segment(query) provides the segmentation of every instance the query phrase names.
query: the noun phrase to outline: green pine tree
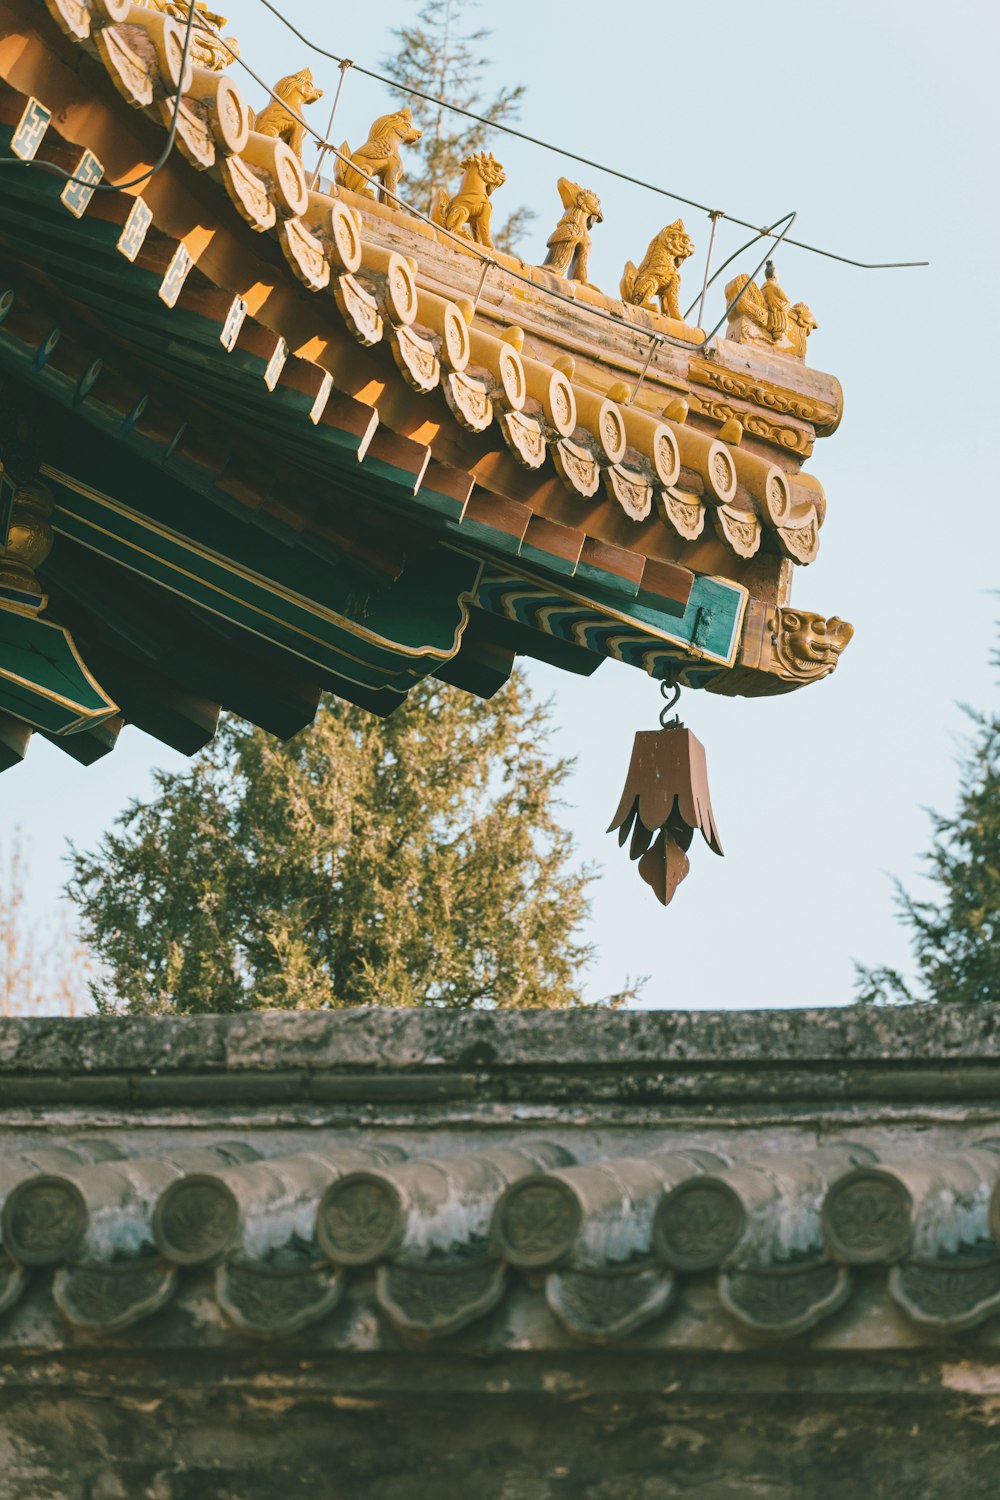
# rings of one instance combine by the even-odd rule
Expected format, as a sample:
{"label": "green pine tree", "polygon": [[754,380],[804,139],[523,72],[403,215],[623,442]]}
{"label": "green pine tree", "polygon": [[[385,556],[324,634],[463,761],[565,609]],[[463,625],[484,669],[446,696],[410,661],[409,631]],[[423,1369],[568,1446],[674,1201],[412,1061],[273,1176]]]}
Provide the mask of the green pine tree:
{"label": "green pine tree", "polygon": [[79,905],[84,933],[106,972],[93,991],[99,1008],[110,1013],[209,1012],[370,1004],[529,1007],[580,1005],[579,976],[593,952],[576,934],[587,911],[591,872],[571,866],[572,840],[556,820],[557,793],[570,767],[545,755],[548,710],[534,701],[518,674],[488,703],[429,679],[386,721],[335,700],[325,700],[314,725],[284,744],[234,718],[226,721],[216,741],[182,773],[158,773],[156,796],[130,805],[93,853],[74,851],[70,893]]}
{"label": "green pine tree", "polygon": [[[483,76],[491,61],[479,51],[491,33],[487,28],[463,29],[463,13],[478,0],[426,0],[413,24],[396,29],[393,34],[399,43],[398,50],[381,64],[399,86],[399,98],[411,108],[414,121],[423,131],[422,140],[406,149],[401,192],[406,201],[429,215],[438,188],[455,191],[461,178],[460,162],[466,155],[489,148],[494,133],[485,126],[406,92],[409,88],[453,106],[470,111],[497,125],[517,119],[524,87],[503,88],[491,99],[484,99]],[[496,248],[514,253],[515,242],[535,216],[531,210],[521,206],[510,213],[505,222],[495,222],[492,235]]]}
{"label": "green pine tree", "polygon": [[961,763],[961,780],[957,811],[950,819],[931,812],[934,833],[933,844],[925,859],[937,893],[936,899],[916,900],[896,881],[896,898],[902,923],[908,928],[918,979],[912,987],[897,970],[885,967],[870,969],[857,964],[858,999],[868,1002],[924,1000],[968,1004],[1000,1001],[1000,715],[970,713],[975,732]]}

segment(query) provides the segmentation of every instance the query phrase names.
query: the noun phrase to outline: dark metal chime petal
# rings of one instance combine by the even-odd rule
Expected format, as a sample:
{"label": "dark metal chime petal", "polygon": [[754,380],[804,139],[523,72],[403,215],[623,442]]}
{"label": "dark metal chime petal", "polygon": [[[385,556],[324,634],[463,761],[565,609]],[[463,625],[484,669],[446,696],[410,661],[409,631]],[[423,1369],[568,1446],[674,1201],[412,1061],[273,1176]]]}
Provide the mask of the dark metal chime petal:
{"label": "dark metal chime petal", "polygon": [[678,723],[657,730],[637,732],[624,791],[608,832],[618,830],[620,846],[631,836],[629,858],[638,861],[638,870],[663,905],[667,905],[690,868],[686,852],[697,828],[714,854],[723,855],[711,805],[704,747],[692,732]]}

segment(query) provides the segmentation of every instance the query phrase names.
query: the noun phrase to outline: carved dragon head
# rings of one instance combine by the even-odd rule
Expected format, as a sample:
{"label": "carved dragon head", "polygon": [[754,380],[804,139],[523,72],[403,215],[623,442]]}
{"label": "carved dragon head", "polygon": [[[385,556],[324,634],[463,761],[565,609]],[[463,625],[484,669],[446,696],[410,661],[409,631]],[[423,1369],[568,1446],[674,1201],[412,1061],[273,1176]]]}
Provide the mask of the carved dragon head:
{"label": "carved dragon head", "polygon": [[771,621],[775,654],[784,667],[795,677],[806,680],[827,676],[834,670],[841,654],[855,633],[853,626],[837,617],[825,618],[815,613],[779,607]]}
{"label": "carved dragon head", "polygon": [[585,215],[589,228],[595,223],[603,222],[603,215],[600,200],[593,191],[586,189],[566,178],[560,178],[557,185],[561,200],[566,209],[577,209]]}
{"label": "carved dragon head", "polygon": [[588,225],[603,222],[603,215],[600,201],[596,194],[589,190],[581,189],[577,201],[577,205],[586,214]]}

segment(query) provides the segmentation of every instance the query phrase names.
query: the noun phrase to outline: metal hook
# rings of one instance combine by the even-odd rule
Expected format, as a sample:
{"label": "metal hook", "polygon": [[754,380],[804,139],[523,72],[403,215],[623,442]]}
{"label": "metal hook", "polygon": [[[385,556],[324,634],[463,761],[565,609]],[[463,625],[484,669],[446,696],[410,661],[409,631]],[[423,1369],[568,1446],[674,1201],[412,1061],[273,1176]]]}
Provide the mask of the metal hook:
{"label": "metal hook", "polygon": [[660,682],[660,692],[665,701],[659,716],[659,721],[661,728],[666,728],[673,724],[680,724],[679,715],[675,715],[673,719],[668,722],[668,716],[670,712],[678,703],[681,695],[681,688],[676,679],[664,678]]}

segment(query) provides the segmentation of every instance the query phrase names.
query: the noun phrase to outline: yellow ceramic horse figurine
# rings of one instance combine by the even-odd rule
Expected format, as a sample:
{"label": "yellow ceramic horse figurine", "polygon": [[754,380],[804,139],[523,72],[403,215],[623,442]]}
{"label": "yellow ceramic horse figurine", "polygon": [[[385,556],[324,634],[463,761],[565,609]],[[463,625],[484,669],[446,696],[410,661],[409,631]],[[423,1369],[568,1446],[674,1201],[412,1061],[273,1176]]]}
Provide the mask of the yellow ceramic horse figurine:
{"label": "yellow ceramic horse figurine", "polygon": [[306,68],[283,78],[276,84],[273,92],[277,97],[257,114],[253,129],[258,133],[283,140],[301,160],[305,134],[305,127],[301,120],[303,108],[322,97],[323,91],[314,84],[310,69]]}
{"label": "yellow ceramic horse figurine", "polygon": [[340,149],[335,181],[346,189],[373,198],[376,194],[366,178],[375,178],[383,185],[378,198],[383,202],[392,201],[389,195],[395,195],[403,170],[399,149],[399,144],[412,144],[421,138],[423,131],[413,125],[410,107],[406,107],[393,113],[377,118],[371,127],[368,139],[362,147],[352,153],[346,140]]}

